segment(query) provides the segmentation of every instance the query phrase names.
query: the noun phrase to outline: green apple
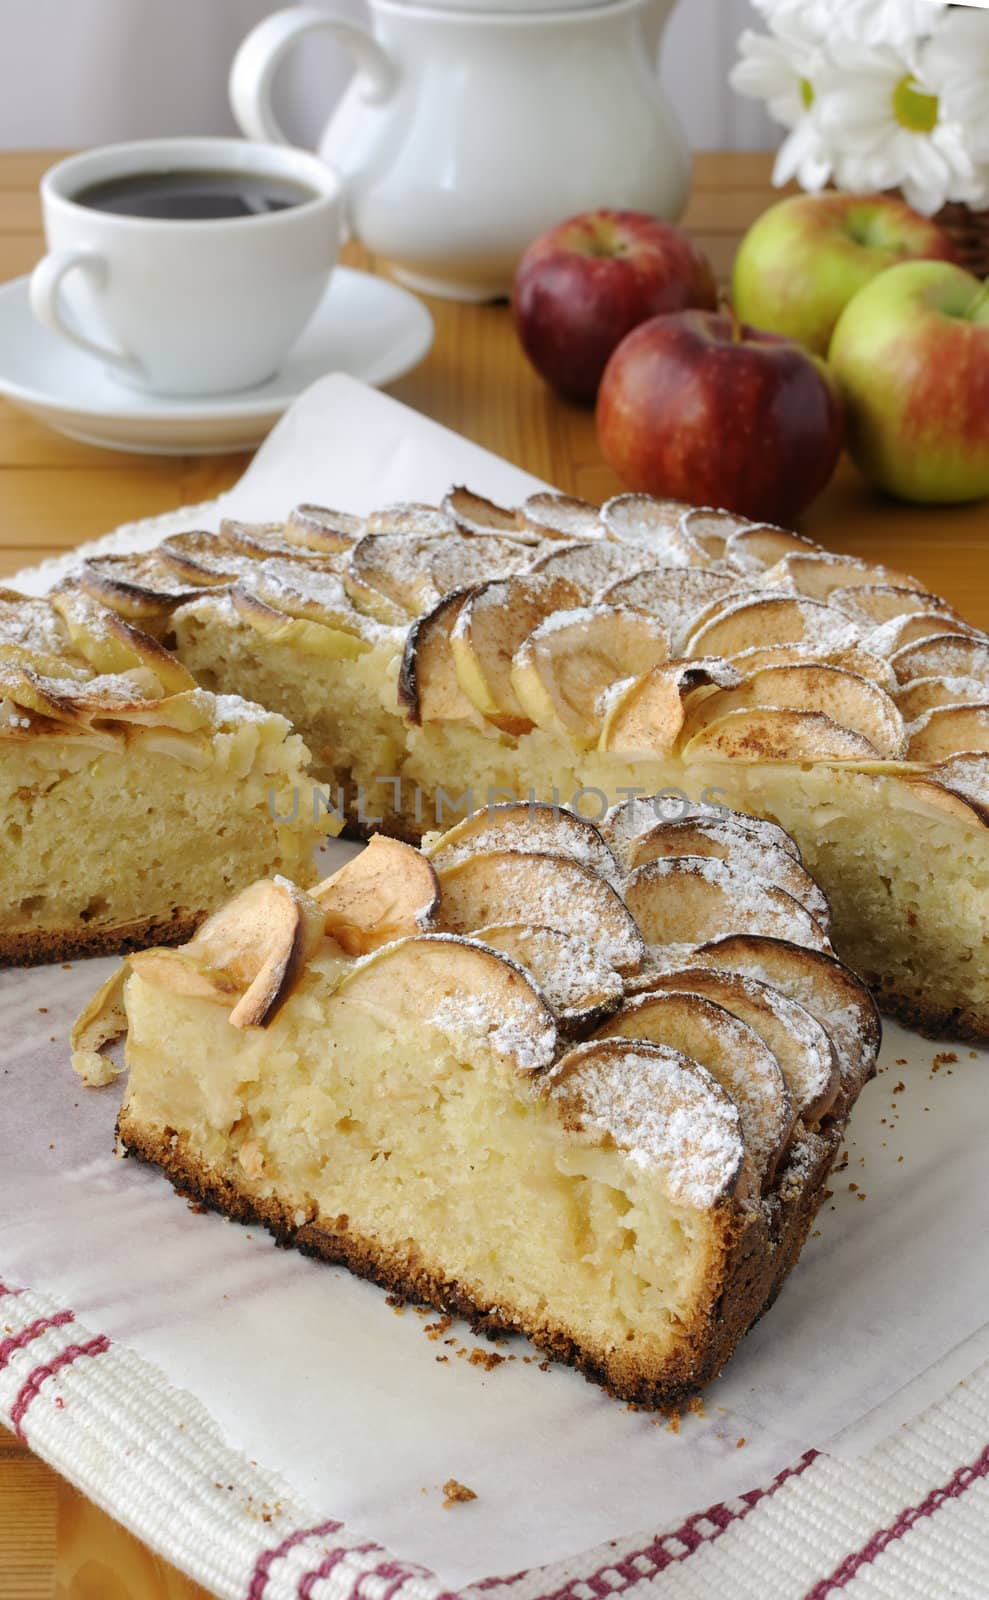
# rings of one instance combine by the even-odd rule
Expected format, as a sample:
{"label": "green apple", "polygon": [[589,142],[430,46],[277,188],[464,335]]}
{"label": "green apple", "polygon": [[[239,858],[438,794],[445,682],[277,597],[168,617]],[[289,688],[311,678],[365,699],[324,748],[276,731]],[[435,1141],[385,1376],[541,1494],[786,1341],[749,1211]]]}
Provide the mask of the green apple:
{"label": "green apple", "polygon": [[835,323],[848,301],[880,272],[901,261],[920,258],[955,259],[950,239],[937,225],[897,199],[884,195],[856,196],[839,193],[799,195],[781,201],[762,214],[745,235],[735,260],[732,287],[738,317],[753,326],[797,340],[819,355],[825,355]]}
{"label": "green apple", "polygon": [[875,484],[904,499],[935,503],[961,502],[989,495],[989,286],[949,262],[905,262],[882,273],[852,299],[837,322],[828,357],[845,405],[848,448],[858,465]]}

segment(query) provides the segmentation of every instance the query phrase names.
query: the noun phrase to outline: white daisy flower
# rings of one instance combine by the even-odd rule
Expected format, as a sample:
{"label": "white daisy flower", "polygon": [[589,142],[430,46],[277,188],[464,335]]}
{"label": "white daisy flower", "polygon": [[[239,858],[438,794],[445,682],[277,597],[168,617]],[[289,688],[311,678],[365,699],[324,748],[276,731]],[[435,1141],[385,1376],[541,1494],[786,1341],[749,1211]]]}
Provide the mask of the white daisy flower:
{"label": "white daisy flower", "polygon": [[731,85],[741,94],[764,100],[771,116],[790,131],[778,153],[772,181],[781,186],[795,176],[804,189],[821,189],[831,175],[831,165],[818,130],[815,110],[816,92],[814,81],[826,64],[818,42],[798,24],[789,21],[778,24],[778,31],[766,36],[746,29],[739,41],[740,58],[730,74]]}
{"label": "white daisy flower", "polygon": [[777,22],[798,19],[805,28],[815,31],[821,38],[841,37],[866,45],[907,43],[929,32],[946,5],[946,0],[752,0],[774,29]]}
{"label": "white daisy flower", "polygon": [[939,96],[944,115],[961,126],[969,150],[976,162],[989,163],[989,11],[955,9],[942,18],[931,39],[924,47],[924,72]]}
{"label": "white daisy flower", "polygon": [[919,51],[879,45],[866,49],[836,40],[832,46],[832,64],[819,76],[816,116],[825,146],[831,154],[836,183],[854,193],[899,187],[910,205],[924,214],[935,214],[948,199],[971,200],[980,192],[975,167],[959,123],[945,117],[935,85],[928,77]]}

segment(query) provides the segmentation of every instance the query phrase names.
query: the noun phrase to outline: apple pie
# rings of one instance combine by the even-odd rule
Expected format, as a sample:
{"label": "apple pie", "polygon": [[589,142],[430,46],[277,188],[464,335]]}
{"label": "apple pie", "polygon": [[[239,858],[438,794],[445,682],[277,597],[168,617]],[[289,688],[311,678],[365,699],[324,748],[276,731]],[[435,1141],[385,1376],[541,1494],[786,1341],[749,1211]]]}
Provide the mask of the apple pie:
{"label": "apple pie", "polygon": [[165,540],[153,554],[86,561],[77,579],[85,591],[170,645],[200,685],[243,695],[285,715],[303,736],[333,803],[365,835],[375,828],[410,841],[499,795],[561,800],[593,818],[623,795],[667,789],[687,801],[713,800],[779,823],[793,836],[833,906],[835,948],[869,983],[884,1007],[915,1027],[980,1039],[989,1033],[989,639],[905,573],[829,553],[798,534],[632,493],[598,507],[546,492],[511,510],[455,488],[439,507],[399,504],[362,517],[301,505],[281,524],[223,523],[217,535],[193,531]]}
{"label": "apple pie", "polygon": [[311,882],[313,852],[323,824],[322,810],[304,802],[312,790],[304,743],[279,713],[198,687],[186,668],[161,645],[80,590],[68,589],[48,600],[0,589],[0,827],[2,831],[4,903],[0,917],[0,961],[27,964],[119,951],[135,945],[187,939],[204,916],[260,874],[281,871]]}
{"label": "apple pie", "polygon": [[748,1327],[770,1304],[801,1249],[858,1092],[874,1070],[880,1027],[870,992],[831,952],[829,904],[778,825],[711,807],[670,817],[663,796],[624,801],[597,827],[561,807],[514,801],[480,810],[418,849],[382,834],[339,872],[306,891],[279,877],[258,881],[209,918],[187,944],[129,955],[76,1023],[75,1067],[92,1082],[111,1075],[103,1048],[125,1032],[128,1080],[117,1128],[123,1149],[164,1169],[179,1190],[238,1218],[263,1221],[280,1240],[368,1277],[402,1296],[465,1314],[482,1327],[518,1331],[630,1401],[673,1407],[716,1374]]}

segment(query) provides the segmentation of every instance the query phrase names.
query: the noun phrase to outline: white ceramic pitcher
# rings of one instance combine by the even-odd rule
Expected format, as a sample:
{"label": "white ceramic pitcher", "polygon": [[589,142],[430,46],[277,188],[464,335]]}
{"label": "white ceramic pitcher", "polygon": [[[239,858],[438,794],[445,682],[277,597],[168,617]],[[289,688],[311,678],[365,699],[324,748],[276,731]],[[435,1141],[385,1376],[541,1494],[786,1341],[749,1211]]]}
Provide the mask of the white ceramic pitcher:
{"label": "white ceramic pitcher", "polygon": [[271,14],[244,40],[231,67],[230,94],[235,116],[247,137],[285,143],[271,107],[271,87],[279,65],[297,40],[316,29],[332,32],[354,55],[358,71],[320,140],[320,153],[346,180],[351,228],[371,250],[387,258],[410,286],[447,297],[480,300],[507,294],[517,257],[535,236],[571,214],[600,205],[639,209],[673,220],[685,204],[690,167],[686,146],[658,86],[657,61],[661,33],[675,0],[570,0],[570,8],[511,10],[512,0],[488,0],[490,9],[479,9],[477,0],[439,1],[428,7],[402,0],[370,0],[373,32],[311,5]]}

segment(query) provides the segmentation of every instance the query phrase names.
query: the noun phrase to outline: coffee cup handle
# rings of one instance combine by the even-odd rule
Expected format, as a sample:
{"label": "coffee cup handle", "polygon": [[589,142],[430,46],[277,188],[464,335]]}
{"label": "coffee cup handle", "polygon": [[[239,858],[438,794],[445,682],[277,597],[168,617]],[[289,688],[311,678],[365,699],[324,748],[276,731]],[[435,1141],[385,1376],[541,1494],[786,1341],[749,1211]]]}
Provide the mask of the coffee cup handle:
{"label": "coffee cup handle", "polygon": [[234,58],[229,77],[229,99],[235,119],[246,138],[287,145],[292,142],[279,125],[272,106],[272,86],[281,63],[299,38],[316,31],[329,31],[351,51],[357,63],[364,101],[378,105],[390,97],[398,76],[394,63],[370,32],[359,25],[312,6],[291,7],[268,16],[245,37]]}
{"label": "coffee cup handle", "polygon": [[131,377],[142,375],[141,363],[121,348],[90,339],[64,317],[60,301],[60,289],[63,278],[72,270],[83,270],[99,285],[106,282],[108,271],[106,259],[89,249],[57,249],[46,255],[35,267],[30,280],[30,302],[35,318],[52,333],[73,343],[86,352]]}

